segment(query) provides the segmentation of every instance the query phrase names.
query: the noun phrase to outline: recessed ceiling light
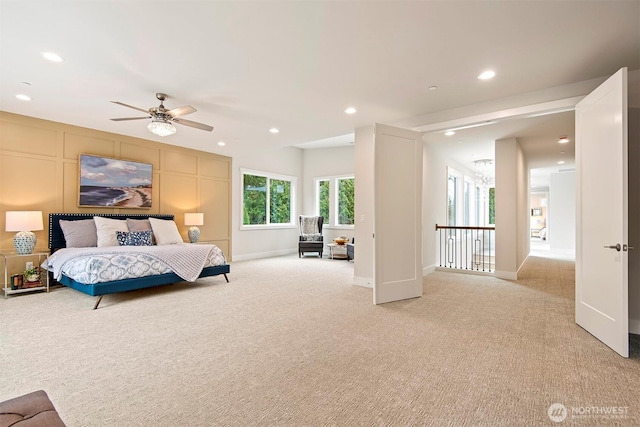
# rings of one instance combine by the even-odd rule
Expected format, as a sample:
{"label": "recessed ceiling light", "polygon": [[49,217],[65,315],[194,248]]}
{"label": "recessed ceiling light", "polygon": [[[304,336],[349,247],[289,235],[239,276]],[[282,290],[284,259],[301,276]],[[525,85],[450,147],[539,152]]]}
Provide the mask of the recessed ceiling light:
{"label": "recessed ceiling light", "polygon": [[455,134],[455,132],[453,131],[448,131],[443,134],[446,136],[451,136]]}
{"label": "recessed ceiling light", "polygon": [[492,78],[495,77],[496,73],[495,72],[491,70],[487,70],[487,71],[482,72],[477,78],[481,80],[487,80]]}
{"label": "recessed ceiling light", "polygon": [[562,144],[567,143],[570,141],[568,137],[566,136],[561,136],[558,141],[558,143]]}
{"label": "recessed ceiling light", "polygon": [[279,133],[279,129],[275,128],[271,128],[269,131],[270,133],[275,134]]}
{"label": "recessed ceiling light", "polygon": [[349,114],[353,114],[356,113],[357,110],[353,107],[347,107],[349,108],[345,109],[345,113]]}
{"label": "recessed ceiling light", "polygon": [[43,52],[41,53],[44,58],[53,62],[62,62],[63,60],[60,56],[54,53],[50,52]]}
{"label": "recessed ceiling light", "polygon": [[220,141],[216,144],[219,146],[224,146],[227,144],[223,141]]}
{"label": "recessed ceiling light", "polygon": [[16,98],[24,101],[31,101],[31,98],[28,96],[23,94],[20,94],[16,95]]}
{"label": "recessed ceiling light", "polygon": [[430,86],[428,88],[429,91],[434,91],[438,89],[438,87],[434,85]]}
{"label": "recessed ceiling light", "polygon": [[558,161],[557,164],[561,164],[559,165],[564,164],[565,164],[565,161]]}

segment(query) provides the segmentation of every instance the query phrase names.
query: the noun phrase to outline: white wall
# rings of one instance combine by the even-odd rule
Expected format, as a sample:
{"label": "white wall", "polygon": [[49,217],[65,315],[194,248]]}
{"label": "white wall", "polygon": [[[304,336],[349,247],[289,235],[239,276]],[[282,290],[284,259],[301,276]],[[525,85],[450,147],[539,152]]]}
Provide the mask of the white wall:
{"label": "white wall", "polygon": [[529,175],[524,155],[516,138],[509,138],[495,141],[495,208],[496,238],[495,257],[496,261],[495,276],[504,279],[516,280],[518,271],[525,262],[529,252],[530,233],[529,222]]}
{"label": "white wall", "polygon": [[[296,253],[299,233],[297,222],[297,215],[313,215],[315,208],[315,195],[314,178],[319,177],[354,174],[355,158],[355,146],[347,147],[303,150],[295,147],[288,147],[264,152],[251,156],[234,157],[232,166],[233,172],[232,222],[233,230],[233,259],[237,261]],[[283,175],[293,176],[297,178],[294,227],[282,228],[247,230],[241,230],[242,221],[241,200],[242,191],[241,184],[241,172],[242,168]],[[325,226],[323,232],[326,242],[343,234],[353,238],[354,229],[336,228]]]}
{"label": "white wall", "polygon": [[447,154],[446,150],[433,144],[425,143],[423,154],[423,266],[423,275],[433,272],[439,264],[439,258],[437,235],[434,225],[447,225],[447,195],[448,175],[447,167],[450,166],[468,176],[474,176],[473,172],[459,164],[452,161]]}
{"label": "white wall", "polygon": [[629,162],[629,193],[628,191],[629,210],[628,214],[629,218],[629,245],[634,247],[634,250],[628,252],[629,256],[628,260],[629,302],[629,330],[631,333],[640,334],[640,169],[638,166],[640,163],[640,108],[630,108],[628,117],[629,125],[628,144]]}
{"label": "white wall", "polygon": [[303,191],[303,150],[293,147],[288,147],[260,153],[253,156],[234,157],[232,164],[233,171],[232,202],[233,252],[233,260],[237,261],[296,253],[299,233],[297,225],[287,228],[248,230],[241,230],[242,220],[241,200],[242,194],[240,168],[246,168],[258,171],[297,177],[297,186],[295,194],[295,218],[301,212]]}
{"label": "white wall", "polygon": [[371,287],[373,283],[373,236],[374,202],[374,190],[373,186],[374,180],[373,170],[374,158],[374,140],[373,125],[355,130],[355,222],[356,222],[354,231],[355,243],[354,278],[354,284]]}
{"label": "white wall", "polygon": [[530,192],[530,174],[526,158],[520,144],[517,144],[516,151],[516,161],[517,167],[516,171],[517,201],[517,257],[516,261],[518,270],[522,267],[526,260],[530,251],[530,206],[529,202]]}
{"label": "white wall", "polygon": [[568,252],[575,253],[576,235],[576,176],[575,171],[567,171],[569,172],[552,173],[550,176],[548,210],[548,241],[552,250],[564,251]]}
{"label": "white wall", "polygon": [[[355,165],[355,146],[339,147],[319,149],[303,149],[303,186],[302,191],[303,197],[301,214],[306,215],[315,215],[315,178],[334,176],[354,175]],[[323,233],[325,242],[330,242],[335,238],[343,235],[349,238],[354,237],[354,227],[333,227],[329,225],[329,218],[325,218],[325,224],[323,227]]]}

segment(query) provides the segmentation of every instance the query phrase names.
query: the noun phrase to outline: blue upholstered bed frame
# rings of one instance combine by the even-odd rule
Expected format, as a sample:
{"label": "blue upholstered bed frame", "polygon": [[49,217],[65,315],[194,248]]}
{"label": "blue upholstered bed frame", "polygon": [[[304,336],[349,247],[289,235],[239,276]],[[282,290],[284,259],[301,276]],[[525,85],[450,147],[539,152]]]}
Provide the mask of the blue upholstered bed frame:
{"label": "blue upholstered bed frame", "polygon": [[[92,284],[83,284],[63,275],[58,282],[86,294],[99,297],[94,306],[96,310],[103,296],[109,294],[153,287],[184,281],[184,280],[174,273],[166,274]],[[71,213],[49,213],[49,248],[53,254],[57,249],[66,248],[66,242],[59,221],[64,220],[77,220],[90,219],[96,216],[114,219],[146,219],[150,217],[167,220],[174,220],[174,215],[156,214],[105,214]],[[221,266],[205,267],[199,277],[203,277],[223,275],[228,283],[229,281],[227,275],[230,271],[230,266],[226,264]]]}

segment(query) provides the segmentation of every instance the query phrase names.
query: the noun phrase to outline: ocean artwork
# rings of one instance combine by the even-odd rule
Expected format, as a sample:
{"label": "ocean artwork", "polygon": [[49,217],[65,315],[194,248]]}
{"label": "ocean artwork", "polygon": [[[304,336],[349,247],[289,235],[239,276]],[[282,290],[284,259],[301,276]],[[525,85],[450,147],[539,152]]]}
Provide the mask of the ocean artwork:
{"label": "ocean artwork", "polygon": [[79,162],[80,167],[79,206],[84,207],[152,208],[152,168],[151,164],[81,154]]}

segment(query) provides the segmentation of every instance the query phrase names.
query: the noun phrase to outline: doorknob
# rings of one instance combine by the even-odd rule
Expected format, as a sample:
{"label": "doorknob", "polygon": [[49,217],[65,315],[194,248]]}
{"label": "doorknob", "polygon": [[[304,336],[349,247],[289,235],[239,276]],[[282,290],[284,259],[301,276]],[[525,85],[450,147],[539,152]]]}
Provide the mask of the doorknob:
{"label": "doorknob", "polygon": [[620,246],[622,245],[618,243],[615,245],[604,246],[604,248],[615,249],[618,251],[621,251],[622,247]]}

